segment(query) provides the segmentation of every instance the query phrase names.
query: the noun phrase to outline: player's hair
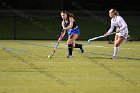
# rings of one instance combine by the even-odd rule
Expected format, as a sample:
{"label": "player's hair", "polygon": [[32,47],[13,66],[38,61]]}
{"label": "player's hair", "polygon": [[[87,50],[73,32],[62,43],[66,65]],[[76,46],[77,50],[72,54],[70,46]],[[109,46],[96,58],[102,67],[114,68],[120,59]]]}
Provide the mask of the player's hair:
{"label": "player's hair", "polygon": [[68,14],[66,15],[69,17],[70,17],[74,18],[74,14],[66,11],[61,11],[60,13]]}
{"label": "player's hair", "polygon": [[119,12],[115,9],[111,9],[112,11],[115,15],[119,16]]}

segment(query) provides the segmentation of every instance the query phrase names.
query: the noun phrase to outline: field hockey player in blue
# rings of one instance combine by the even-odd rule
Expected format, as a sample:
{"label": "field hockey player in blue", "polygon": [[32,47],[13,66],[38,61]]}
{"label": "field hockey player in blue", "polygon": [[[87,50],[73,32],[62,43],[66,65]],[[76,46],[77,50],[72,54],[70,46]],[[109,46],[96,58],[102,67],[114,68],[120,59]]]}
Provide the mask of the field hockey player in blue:
{"label": "field hockey player in blue", "polygon": [[65,34],[67,30],[68,36],[68,41],[67,39],[68,49],[68,54],[67,58],[72,58],[73,56],[72,57],[73,48],[80,48],[81,53],[85,52],[84,51],[82,45],[83,44],[77,44],[76,42],[76,38],[77,40],[80,34],[80,30],[78,26],[77,27],[76,23],[74,19],[74,15],[71,13],[66,12],[68,11],[62,11],[60,14],[62,19],[62,23],[63,33],[63,37]]}

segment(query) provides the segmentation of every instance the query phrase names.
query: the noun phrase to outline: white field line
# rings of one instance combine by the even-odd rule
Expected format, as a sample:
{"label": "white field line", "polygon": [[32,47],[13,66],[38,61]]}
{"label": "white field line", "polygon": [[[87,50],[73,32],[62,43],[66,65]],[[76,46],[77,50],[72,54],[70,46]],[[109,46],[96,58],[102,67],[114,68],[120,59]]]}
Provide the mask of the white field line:
{"label": "white field line", "polygon": [[[107,47],[99,45],[87,45],[89,46],[85,45],[85,47],[91,47],[104,48],[112,48],[113,50],[113,47]],[[67,46],[67,44],[61,44],[59,45],[66,46]],[[133,49],[131,48],[120,48],[123,49]],[[55,45],[57,43],[52,43],[50,44]]]}

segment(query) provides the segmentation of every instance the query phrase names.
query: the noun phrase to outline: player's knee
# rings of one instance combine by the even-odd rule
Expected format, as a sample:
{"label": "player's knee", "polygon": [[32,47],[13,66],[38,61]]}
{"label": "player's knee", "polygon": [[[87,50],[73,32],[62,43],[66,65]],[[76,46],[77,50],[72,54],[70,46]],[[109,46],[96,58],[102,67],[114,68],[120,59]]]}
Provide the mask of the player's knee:
{"label": "player's knee", "polygon": [[73,40],[74,38],[75,40],[78,38],[78,34],[76,34],[73,36]]}
{"label": "player's knee", "polygon": [[68,39],[67,42],[67,44],[72,44],[73,40],[72,42],[72,39]]}
{"label": "player's knee", "polygon": [[119,47],[121,45],[119,43],[115,43],[114,46],[115,47]]}
{"label": "player's knee", "polygon": [[68,48],[72,48],[74,46],[72,44],[68,44]]}
{"label": "player's knee", "polygon": [[72,47],[75,47],[75,43],[71,44],[74,46]]}

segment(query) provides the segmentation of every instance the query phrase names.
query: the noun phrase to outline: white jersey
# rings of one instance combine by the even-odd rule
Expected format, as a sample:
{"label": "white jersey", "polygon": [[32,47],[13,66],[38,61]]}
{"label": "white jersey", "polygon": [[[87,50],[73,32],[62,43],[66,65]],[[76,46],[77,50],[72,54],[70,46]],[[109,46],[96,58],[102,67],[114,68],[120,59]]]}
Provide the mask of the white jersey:
{"label": "white jersey", "polygon": [[116,31],[121,31],[115,35],[117,35],[122,36],[126,38],[127,38],[128,32],[127,24],[126,23],[122,17],[120,16],[115,16],[115,17],[111,19],[111,26],[109,30],[108,29],[108,33],[111,33],[113,31],[114,27],[116,27]]}

